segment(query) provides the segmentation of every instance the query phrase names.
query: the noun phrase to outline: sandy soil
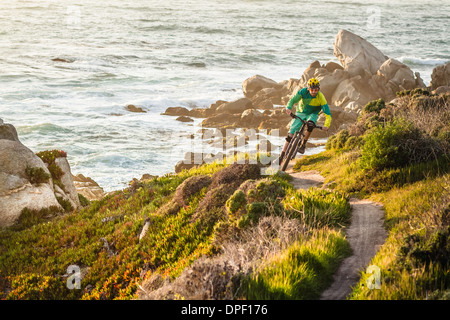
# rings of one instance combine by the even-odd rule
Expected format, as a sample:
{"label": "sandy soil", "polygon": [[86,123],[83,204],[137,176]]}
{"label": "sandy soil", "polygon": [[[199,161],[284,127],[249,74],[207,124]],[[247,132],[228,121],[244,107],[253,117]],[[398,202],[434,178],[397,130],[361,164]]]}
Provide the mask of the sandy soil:
{"label": "sandy soil", "polygon": [[[324,291],[320,299],[323,300],[344,300],[352,292],[352,287],[356,285],[359,280],[360,272],[365,270],[368,266],[371,260],[387,237],[387,233],[383,225],[384,213],[383,209],[381,205],[367,200],[363,200],[352,198],[350,202],[352,209],[351,225],[346,229],[346,235],[352,249],[352,255],[344,259],[334,277],[334,281],[330,287]],[[298,189],[307,189],[312,186],[319,187],[323,185],[324,179],[317,171],[295,172],[292,171],[292,164],[296,162],[292,160],[286,171],[294,178],[291,183]]]}

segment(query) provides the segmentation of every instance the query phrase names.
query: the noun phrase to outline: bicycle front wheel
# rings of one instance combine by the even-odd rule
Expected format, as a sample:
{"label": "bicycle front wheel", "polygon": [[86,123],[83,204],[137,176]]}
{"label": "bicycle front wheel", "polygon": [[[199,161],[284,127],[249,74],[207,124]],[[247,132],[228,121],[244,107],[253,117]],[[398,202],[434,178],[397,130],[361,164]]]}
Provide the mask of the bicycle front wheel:
{"label": "bicycle front wheel", "polygon": [[282,165],[281,171],[285,171],[290,161],[291,160],[292,160],[297,152],[297,149],[301,140],[302,136],[299,134],[297,134],[293,139],[291,142],[291,146],[288,148],[286,156]]}

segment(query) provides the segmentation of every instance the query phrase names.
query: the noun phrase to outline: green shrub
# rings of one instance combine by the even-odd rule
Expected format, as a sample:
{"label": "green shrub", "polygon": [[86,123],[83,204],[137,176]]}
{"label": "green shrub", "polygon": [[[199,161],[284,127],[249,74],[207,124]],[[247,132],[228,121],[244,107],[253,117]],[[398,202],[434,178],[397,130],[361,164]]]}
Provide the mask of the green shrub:
{"label": "green shrub", "polygon": [[70,212],[74,210],[74,209],[70,201],[58,196],[56,198],[58,202],[61,206],[63,208],[64,212]]}
{"label": "green shrub", "polygon": [[383,99],[379,99],[370,102],[363,108],[363,112],[366,113],[376,112],[377,114],[381,113],[379,112],[386,107],[385,103]]}
{"label": "green shrub", "polygon": [[82,207],[86,207],[86,206],[90,205],[90,200],[89,200],[84,196],[83,195],[78,193],[78,197],[81,205]]}
{"label": "green shrub", "polygon": [[232,196],[227,200],[226,205],[227,209],[229,213],[234,214],[239,210],[243,208],[247,202],[246,199],[244,192],[241,190],[236,190]]}
{"label": "green shrub", "polygon": [[28,167],[28,165],[25,171],[25,172],[31,184],[37,184],[49,182],[50,176],[48,173],[46,173],[44,169],[40,167]]}
{"label": "green shrub", "polygon": [[46,150],[48,151],[42,151],[35,154],[42,159],[42,161],[48,164],[53,164],[57,157],[67,157],[67,153],[61,150],[50,150],[52,151]]}
{"label": "green shrub", "polygon": [[37,210],[26,208],[22,209],[21,213],[18,219],[18,225],[15,227],[19,229],[27,228],[31,226],[42,222],[60,213],[60,209],[56,206],[50,206],[50,207]]}
{"label": "green shrub", "polygon": [[379,126],[365,135],[360,162],[362,168],[380,170],[387,168],[394,168],[429,160],[434,156],[439,156],[442,152],[437,144],[430,138],[424,135],[416,128],[411,123],[401,119],[397,119],[383,126]]}
{"label": "green shrub", "polygon": [[[417,232],[411,235],[408,235],[405,240],[405,244],[400,249],[401,254],[403,255],[403,259],[411,261],[412,265],[416,266],[421,264],[427,266],[431,264],[438,264],[442,267],[447,268],[450,266],[450,262],[448,258],[450,255],[450,226],[435,231],[428,235]],[[447,216],[449,213],[449,209],[447,209]]]}
{"label": "green shrub", "polygon": [[430,94],[430,92],[428,90],[420,88],[415,88],[417,89],[410,90],[406,90],[398,92],[395,94],[399,97],[408,96],[419,96],[424,95],[429,96]]}

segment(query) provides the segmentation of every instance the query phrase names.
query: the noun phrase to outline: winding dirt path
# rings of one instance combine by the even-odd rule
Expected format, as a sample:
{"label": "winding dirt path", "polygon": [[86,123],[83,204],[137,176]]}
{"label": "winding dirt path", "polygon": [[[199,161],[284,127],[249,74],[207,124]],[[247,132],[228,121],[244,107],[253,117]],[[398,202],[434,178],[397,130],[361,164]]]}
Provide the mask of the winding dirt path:
{"label": "winding dirt path", "polygon": [[[330,287],[324,291],[320,299],[323,300],[345,300],[348,295],[352,292],[352,287],[356,285],[360,277],[360,272],[365,270],[373,257],[384,242],[388,234],[383,226],[384,216],[382,205],[366,200],[351,198],[350,203],[352,210],[351,224],[346,230],[346,235],[352,250],[352,255],[344,259],[334,277],[334,281]],[[324,179],[317,171],[295,172],[292,171],[292,166],[293,160],[286,171],[289,174],[293,177],[292,183],[296,189],[307,189],[312,186],[320,187],[324,184]]]}

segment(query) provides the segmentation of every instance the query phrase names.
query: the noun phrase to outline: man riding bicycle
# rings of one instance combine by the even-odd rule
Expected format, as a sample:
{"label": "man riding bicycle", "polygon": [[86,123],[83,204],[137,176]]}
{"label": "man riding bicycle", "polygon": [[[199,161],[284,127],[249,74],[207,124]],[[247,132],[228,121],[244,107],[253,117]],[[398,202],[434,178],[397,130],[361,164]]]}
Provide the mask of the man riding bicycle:
{"label": "man riding bicycle", "polygon": [[[298,103],[297,108],[296,115],[305,121],[307,121],[307,130],[303,142],[298,151],[302,154],[305,153],[306,143],[311,134],[311,133],[314,128],[321,111],[325,114],[325,122],[322,130],[328,130],[332,119],[330,110],[326,100],[322,92],[319,92],[320,84],[316,78],[310,78],[307,84],[307,88],[304,88],[298,91],[289,101],[286,108],[286,112],[289,116],[292,112],[293,105]],[[295,132],[301,128],[302,122],[298,119],[293,119],[290,124],[290,129],[286,139],[286,141],[279,159],[279,163],[282,160],[287,150],[289,144]]]}

